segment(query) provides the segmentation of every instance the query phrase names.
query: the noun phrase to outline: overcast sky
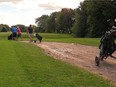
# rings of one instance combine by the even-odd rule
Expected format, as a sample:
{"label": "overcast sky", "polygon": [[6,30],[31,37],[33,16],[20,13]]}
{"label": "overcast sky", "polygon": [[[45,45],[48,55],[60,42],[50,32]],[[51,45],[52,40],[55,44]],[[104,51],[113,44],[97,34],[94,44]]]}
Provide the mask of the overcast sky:
{"label": "overcast sky", "polygon": [[45,14],[49,15],[53,12],[55,11],[59,11],[63,8],[70,8],[74,9],[78,7],[81,1],[82,2],[85,0],[0,0],[0,25],[1,23],[3,24],[7,24],[11,26],[12,25],[18,24],[22,24],[27,26],[31,24],[34,24],[35,26],[35,18],[40,17],[40,16]]}

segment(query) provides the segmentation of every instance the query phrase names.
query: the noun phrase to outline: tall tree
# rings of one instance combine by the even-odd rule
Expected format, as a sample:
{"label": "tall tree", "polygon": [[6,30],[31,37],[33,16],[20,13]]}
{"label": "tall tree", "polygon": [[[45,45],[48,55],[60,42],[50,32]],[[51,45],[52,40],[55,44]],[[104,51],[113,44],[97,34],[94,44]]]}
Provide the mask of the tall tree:
{"label": "tall tree", "polygon": [[88,30],[88,36],[93,37],[97,37],[103,35],[105,31],[106,31],[110,28],[111,30],[111,24],[110,26],[111,22],[107,20],[112,20],[116,19],[116,15],[114,13],[116,10],[116,4],[111,0],[112,1],[108,0],[107,0],[100,2],[102,1],[96,1],[90,0],[88,3],[88,10],[87,8],[88,12],[88,24],[86,25],[90,26],[88,28],[89,32]]}
{"label": "tall tree", "polygon": [[46,21],[48,17],[48,15],[43,15],[40,17],[36,18],[35,24],[36,22],[38,26],[41,30],[39,31],[41,32],[45,32],[46,28]]}
{"label": "tall tree", "polygon": [[75,24],[73,28],[73,32],[75,36],[84,37],[86,36],[91,37],[98,37],[104,34],[106,30],[107,31],[110,27],[111,29],[111,26],[115,24],[116,17],[115,13],[116,9],[116,2],[113,0],[98,1],[92,0],[85,0],[84,2],[80,4],[80,6],[77,10],[76,15],[77,15]]}
{"label": "tall tree", "polygon": [[57,12],[53,12],[47,19],[46,24],[46,28],[45,32],[53,33],[56,32],[56,20]]}
{"label": "tall tree", "polygon": [[73,20],[74,16],[74,11],[72,9],[64,8],[61,10],[62,11],[58,13],[56,20],[57,32],[60,33],[71,33],[71,28],[74,22]]}
{"label": "tall tree", "polygon": [[5,24],[0,24],[0,31],[5,32],[9,31],[10,29],[9,25]]}
{"label": "tall tree", "polygon": [[73,27],[72,26],[73,35],[76,37],[85,37],[87,33],[87,8],[86,10],[87,6],[87,2],[83,2],[85,3],[80,3],[80,7],[76,9],[76,13],[75,11],[76,16],[75,19],[75,23]]}

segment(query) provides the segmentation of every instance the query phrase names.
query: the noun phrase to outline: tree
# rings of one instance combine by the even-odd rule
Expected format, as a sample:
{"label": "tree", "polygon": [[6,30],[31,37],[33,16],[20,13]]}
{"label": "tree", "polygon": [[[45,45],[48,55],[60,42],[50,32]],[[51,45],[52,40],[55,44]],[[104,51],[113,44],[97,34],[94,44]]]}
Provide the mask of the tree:
{"label": "tree", "polygon": [[7,32],[7,30],[4,26],[1,31],[2,32]]}
{"label": "tree", "polygon": [[18,24],[14,26],[19,26],[21,30],[21,32],[26,32],[27,31],[27,27],[26,26],[21,24]]}
{"label": "tree", "polygon": [[58,33],[71,33],[71,31],[72,33],[71,28],[74,22],[73,17],[74,19],[74,11],[72,9],[64,8],[60,11],[62,12],[59,12],[56,19],[56,23],[57,29],[56,29]]}
{"label": "tree", "polygon": [[88,30],[88,36],[91,37],[98,37],[102,35],[108,30],[109,30],[109,27],[111,30],[111,21],[107,21],[110,20],[115,20],[116,18],[116,17],[115,13],[114,13],[116,9],[116,5],[113,1],[107,0],[103,2],[99,1],[96,1],[96,2],[92,0],[88,2],[88,10],[87,8],[88,12],[88,24],[86,25],[90,26],[88,28],[89,32]]}
{"label": "tree", "polygon": [[35,24],[36,22],[39,28],[40,26],[41,32],[45,32],[46,28],[46,21],[48,17],[48,15],[43,15],[40,17],[36,18]]}
{"label": "tree", "polygon": [[87,8],[86,10],[87,6],[87,2],[83,2],[85,3],[80,3],[80,7],[76,9],[76,13],[75,11],[76,16],[75,19],[75,23],[73,27],[72,26],[73,35],[76,37],[85,37],[87,33]]}
{"label": "tree", "polygon": [[38,30],[42,32],[46,32],[53,33],[51,32],[60,33],[72,33],[71,27],[73,26],[74,20],[74,15],[75,15],[73,10],[72,9],[64,8],[60,11],[58,12],[53,12],[50,16],[46,15],[42,15],[41,17],[36,18],[36,21],[35,21],[37,24],[40,30]]}
{"label": "tree", "polygon": [[57,12],[54,12],[47,18],[46,23],[46,28],[45,32],[53,33],[56,32],[56,22]]}
{"label": "tree", "polygon": [[86,0],[82,3],[81,3],[79,8],[77,8],[76,16],[77,16],[75,20],[76,21],[72,29],[73,29],[73,34],[78,37],[98,37],[104,34],[107,30],[111,29],[111,26],[114,25],[115,25],[116,15],[115,16],[116,6],[116,2],[113,0],[97,1],[91,0],[87,1],[89,0]]}
{"label": "tree", "polygon": [[11,28],[14,26],[19,26],[21,30],[21,32],[27,32],[27,27],[26,26],[21,24],[16,24],[18,25],[12,25]]}
{"label": "tree", "polygon": [[6,32],[10,30],[10,27],[6,24],[0,24],[0,31],[2,32]]}

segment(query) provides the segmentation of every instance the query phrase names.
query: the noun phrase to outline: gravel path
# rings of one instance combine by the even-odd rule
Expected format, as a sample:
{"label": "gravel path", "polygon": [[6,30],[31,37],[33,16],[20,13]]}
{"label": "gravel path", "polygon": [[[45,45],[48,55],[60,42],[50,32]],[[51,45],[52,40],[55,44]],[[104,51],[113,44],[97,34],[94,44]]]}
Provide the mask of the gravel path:
{"label": "gravel path", "polygon": [[[36,45],[40,47],[49,55],[53,57],[62,61],[64,61],[73,65],[81,67],[87,70],[93,72],[91,73],[95,73],[105,78],[106,79],[107,79],[115,84],[116,84],[116,60],[109,57],[105,60],[102,62],[101,60],[100,67],[97,67],[95,64],[95,55],[96,57],[99,53],[99,51],[98,47],[88,46],[77,44],[62,43],[52,42],[43,42],[41,43],[33,43]],[[116,53],[112,54],[115,56],[116,56]]]}

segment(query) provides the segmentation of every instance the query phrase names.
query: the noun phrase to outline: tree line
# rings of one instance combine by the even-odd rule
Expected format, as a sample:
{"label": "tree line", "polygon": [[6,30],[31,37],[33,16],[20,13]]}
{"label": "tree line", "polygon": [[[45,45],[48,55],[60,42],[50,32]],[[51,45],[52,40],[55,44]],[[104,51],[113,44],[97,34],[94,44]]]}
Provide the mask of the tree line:
{"label": "tree line", "polygon": [[[85,1],[81,2],[79,7],[75,9],[66,8],[62,8],[61,11],[51,13],[50,15],[42,15],[42,16],[35,19],[35,24],[36,22],[37,26],[34,26],[33,24],[34,32],[47,33],[56,33],[71,34],[75,37],[99,37],[103,35],[104,33],[112,28],[112,26],[115,26],[116,28],[116,0],[83,0]],[[0,24],[0,32],[5,32],[10,31],[12,26],[10,28],[8,25],[4,24]],[[22,32],[26,32],[28,27],[29,26],[22,25],[20,24],[15,25],[20,27]]]}
{"label": "tree line", "polygon": [[105,33],[106,31],[111,29],[113,27],[111,26],[116,26],[116,1],[114,0],[86,0],[82,2],[81,2],[79,7],[75,9],[64,8],[60,11],[51,13],[50,15],[43,15],[40,17],[36,18],[36,20],[35,21],[38,26],[38,32],[56,33],[65,33],[74,35],[76,37],[99,37]]}
{"label": "tree line", "polygon": [[[9,25],[5,24],[0,24],[0,32],[7,32],[12,30],[12,26],[19,26],[21,30],[21,32],[27,32],[27,30],[29,26],[26,26],[21,24],[13,25],[10,27]],[[33,26],[34,32],[38,32],[39,28],[34,25]]]}

